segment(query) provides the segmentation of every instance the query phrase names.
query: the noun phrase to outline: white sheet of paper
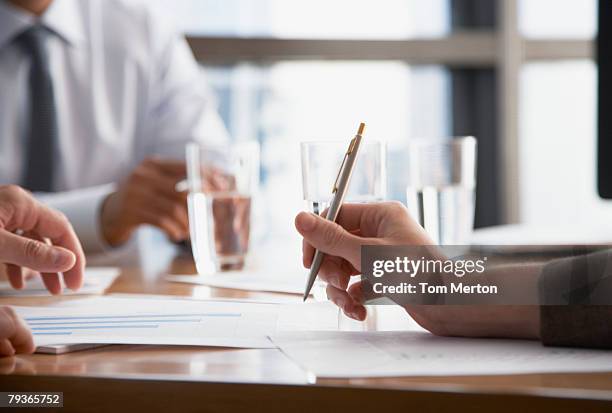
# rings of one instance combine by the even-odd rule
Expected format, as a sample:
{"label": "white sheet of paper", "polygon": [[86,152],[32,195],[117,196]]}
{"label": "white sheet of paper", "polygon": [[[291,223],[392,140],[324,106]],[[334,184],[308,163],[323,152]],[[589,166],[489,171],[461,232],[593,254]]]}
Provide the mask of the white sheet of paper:
{"label": "white sheet of paper", "polygon": [[243,290],[287,293],[296,294],[303,294],[305,288],[306,278],[305,273],[297,273],[293,271],[262,270],[254,271],[238,271],[224,272],[217,275],[168,275],[164,278],[169,281],[185,283],[205,285],[213,287]]}
{"label": "white sheet of paper", "polygon": [[407,332],[390,331],[386,332],[301,332],[276,334],[270,338],[286,355],[310,373],[320,378],[420,376],[473,375],[524,374],[535,373],[612,371],[612,351],[544,347],[538,341],[516,340],[477,339],[438,337],[426,332]]}
{"label": "white sheet of paper", "polygon": [[[89,267],[85,270],[83,286],[77,291],[73,291],[65,287],[62,279],[63,295],[101,294],[113,284],[114,280],[120,275],[120,270],[115,267]],[[51,295],[45,287],[41,277],[37,277],[26,281],[25,287],[20,290],[13,289],[8,281],[0,282],[0,297],[14,297],[37,296],[49,296]]]}
{"label": "white sheet of paper", "polygon": [[147,299],[94,297],[90,299],[82,299],[69,305],[40,307],[15,307],[16,311],[25,319],[32,331],[36,345],[89,343],[213,346],[247,348],[274,348],[267,336],[286,331],[315,330],[334,330],[338,328],[338,309],[330,303],[286,304],[273,304],[220,301],[205,301],[170,299]]}

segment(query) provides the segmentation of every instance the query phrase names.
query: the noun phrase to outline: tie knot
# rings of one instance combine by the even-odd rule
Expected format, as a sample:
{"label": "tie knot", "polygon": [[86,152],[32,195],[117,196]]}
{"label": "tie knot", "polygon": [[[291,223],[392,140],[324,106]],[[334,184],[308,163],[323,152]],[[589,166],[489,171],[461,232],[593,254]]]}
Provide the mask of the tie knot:
{"label": "tie knot", "polygon": [[16,41],[24,47],[28,51],[31,53],[41,53],[44,49],[44,43],[47,36],[48,32],[46,28],[40,25],[36,25],[29,28],[16,37]]}

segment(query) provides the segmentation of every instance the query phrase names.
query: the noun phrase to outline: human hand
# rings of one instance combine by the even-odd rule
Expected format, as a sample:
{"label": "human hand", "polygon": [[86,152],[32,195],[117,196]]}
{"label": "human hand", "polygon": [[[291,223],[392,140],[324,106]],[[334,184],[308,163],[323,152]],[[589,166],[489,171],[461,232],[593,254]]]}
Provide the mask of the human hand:
{"label": "human hand", "polygon": [[185,192],[176,192],[175,184],[186,177],[186,167],[184,162],[173,160],[164,160],[157,158],[148,158],[137,167],[119,187],[116,191],[108,196],[104,202],[101,211],[101,225],[104,238],[112,246],[117,246],[126,242],[140,225],[147,224],[160,228],[174,241],[182,241],[188,238],[189,230],[187,207]]}
{"label": "human hand", "polygon": [[[326,254],[319,272],[319,277],[328,283],[327,290],[328,298],[341,308],[346,315],[357,320],[364,320],[366,316],[360,281],[348,287],[351,276],[361,274],[361,245],[433,245],[432,241],[421,226],[412,219],[403,205],[393,202],[365,204],[344,204],[341,209],[336,224],[318,216],[302,212],[296,218],[296,227],[303,237],[303,262],[305,267],[311,267],[315,247]],[[539,334],[539,310],[537,306],[477,306],[412,305],[404,307],[414,320],[424,328],[437,335],[485,337],[537,338]],[[523,271],[524,275],[529,276],[533,269],[524,266]],[[489,274],[489,276],[506,276],[509,274]],[[511,274],[517,276],[516,269]]]}
{"label": "human hand", "polygon": [[295,224],[297,229],[304,238],[303,245],[303,264],[307,269],[311,266],[315,248],[326,254],[319,272],[319,277],[328,283],[327,290],[328,298],[342,309],[347,316],[359,320],[366,319],[366,310],[362,303],[361,283],[357,282],[348,287],[351,276],[361,274],[361,245],[433,245],[432,241],[421,226],[412,219],[403,204],[396,202],[365,204],[345,204],[341,207],[336,224],[313,214],[302,212],[296,217]]}
{"label": "human hand", "polygon": [[4,306],[0,308],[0,357],[9,357],[19,353],[32,353],[35,348],[32,335],[30,329],[21,317],[19,317],[11,307]]}
{"label": "human hand", "polygon": [[24,273],[29,269],[42,273],[43,282],[49,291],[54,294],[61,293],[61,285],[58,273],[62,272],[66,286],[73,290],[79,289],[82,283],[85,263],[84,253],[72,227],[64,215],[44,206],[24,190],[16,186],[0,186],[0,263],[5,263],[7,275],[11,284],[15,288],[24,288]]}

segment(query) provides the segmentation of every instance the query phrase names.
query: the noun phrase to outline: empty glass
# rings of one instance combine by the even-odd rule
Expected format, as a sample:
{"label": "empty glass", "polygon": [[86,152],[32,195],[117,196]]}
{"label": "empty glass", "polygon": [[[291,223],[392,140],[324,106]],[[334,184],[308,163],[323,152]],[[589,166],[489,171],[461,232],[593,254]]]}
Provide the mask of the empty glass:
{"label": "empty glass", "polygon": [[473,228],[475,204],[476,162],[476,139],[472,136],[433,140],[419,139],[410,141],[408,145],[408,185],[406,190],[407,204],[410,213],[425,229],[435,243],[441,245],[463,245],[468,244]]}
{"label": "empty glass", "polygon": [[[318,141],[301,143],[301,152],[303,191],[303,196],[309,211],[318,214],[324,211],[330,204],[332,197],[332,189],[343,159],[348,147],[349,141]],[[386,147],[384,143],[375,141],[369,141],[365,137],[360,148],[346,197],[344,202],[370,202],[383,200],[386,196]]]}

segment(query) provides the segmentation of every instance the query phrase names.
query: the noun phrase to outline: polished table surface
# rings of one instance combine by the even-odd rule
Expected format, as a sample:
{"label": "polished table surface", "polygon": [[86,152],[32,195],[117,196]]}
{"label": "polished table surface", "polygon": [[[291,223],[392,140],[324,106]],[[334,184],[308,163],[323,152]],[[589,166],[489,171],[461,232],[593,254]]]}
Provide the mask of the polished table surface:
{"label": "polished table surface", "polygon": [[[24,355],[0,359],[0,391],[15,390],[64,391],[65,407],[62,411],[127,410],[145,406],[148,411],[169,411],[175,408],[184,411],[211,411],[248,410],[285,411],[290,404],[292,411],[340,411],[406,407],[428,411],[457,411],[459,405],[474,411],[514,411],[518,408],[535,408],[571,411],[578,408],[588,411],[612,411],[612,373],[429,377],[328,380],[314,380],[277,349],[247,349],[116,345],[62,355]],[[295,295],[240,291],[169,282],[164,279],[165,273],[194,274],[195,270],[192,259],[178,255],[159,268],[138,263],[123,266],[119,277],[106,293],[118,293],[179,296],[195,299],[237,298],[298,302],[301,298]],[[395,308],[382,305],[375,310],[362,329],[400,329],[412,322]],[[0,298],[0,305],[39,305],[78,297],[58,297]],[[357,323],[344,320],[353,330]]]}

